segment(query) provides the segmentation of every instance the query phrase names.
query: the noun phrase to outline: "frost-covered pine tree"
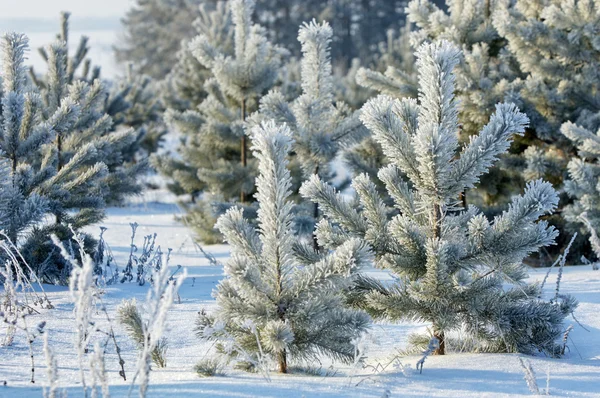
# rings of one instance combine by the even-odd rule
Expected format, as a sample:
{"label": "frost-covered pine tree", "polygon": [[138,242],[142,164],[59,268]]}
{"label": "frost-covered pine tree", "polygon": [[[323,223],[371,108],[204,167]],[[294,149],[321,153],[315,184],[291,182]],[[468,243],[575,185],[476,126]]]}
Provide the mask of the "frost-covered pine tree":
{"label": "frost-covered pine tree", "polygon": [[600,0],[537,0],[533,1],[517,0],[510,7],[506,5],[500,6],[494,16],[494,26],[506,41],[506,47],[514,57],[519,68],[524,74],[517,89],[524,101],[529,104],[537,118],[532,120],[536,126],[535,131],[538,141],[535,149],[531,149],[524,155],[527,162],[526,174],[530,178],[552,178],[555,183],[562,183],[566,163],[575,152],[572,145],[560,132],[561,125],[569,120],[595,131],[600,125],[598,94],[600,89],[598,74],[600,67],[600,47],[597,27],[600,22]]}
{"label": "frost-covered pine tree", "polygon": [[287,373],[289,362],[311,361],[321,355],[348,362],[354,359],[355,348],[353,343],[369,325],[369,318],[364,312],[345,308],[342,304],[340,291],[350,286],[353,274],[371,260],[370,251],[356,238],[343,243],[333,252],[320,254],[314,251],[311,245],[295,236],[293,229],[293,203],[289,199],[292,184],[286,156],[292,147],[292,133],[287,126],[277,126],[273,120],[254,127],[251,132],[254,155],[258,161],[260,174],[257,178],[258,226],[254,227],[243,217],[241,208],[232,208],[219,218],[217,226],[232,247],[232,255],[225,267],[226,278],[219,284],[215,292],[218,309],[211,317],[201,312],[198,322],[198,332],[201,337],[217,341],[221,350],[227,351],[227,347],[233,347],[226,353],[241,361],[259,363],[266,355],[276,360],[280,372]]}
{"label": "frost-covered pine tree", "polygon": [[[69,23],[70,13],[62,12],[59,32],[56,41],[38,50],[48,65],[46,74],[38,74],[30,67],[30,78],[44,97],[48,107],[56,106],[49,103],[48,95],[67,95],[69,88],[79,84],[98,87],[97,100],[85,111],[90,113],[83,118],[89,126],[96,122],[99,130],[94,134],[104,140],[105,152],[111,154],[101,159],[110,172],[105,179],[104,198],[107,203],[121,205],[126,196],[139,193],[143,187],[138,177],[146,171],[148,167],[145,153],[141,153],[140,146],[144,143],[151,149],[157,149],[152,142],[156,142],[164,133],[160,119],[162,107],[157,101],[148,77],[141,75],[133,76],[130,72],[124,79],[118,79],[114,84],[100,81],[100,67],[92,66],[92,62],[88,57],[89,48],[87,36],[81,36],[73,54],[69,55]],[[72,146],[82,145],[84,141],[73,144],[65,150],[72,151],[76,149]],[[74,129],[84,130],[87,126],[78,126]],[[60,140],[67,142],[74,141],[64,137]]]}
{"label": "frost-covered pine tree", "polygon": [[103,112],[103,105],[106,98],[105,88],[98,79],[90,84],[80,79],[69,84],[69,66],[66,43],[59,40],[45,48],[48,55],[48,72],[39,80],[44,82],[40,90],[42,105],[42,118],[47,119],[66,103],[77,104],[77,113],[66,128],[57,131],[52,142],[43,146],[38,161],[41,167],[51,166],[56,171],[44,183],[44,195],[52,201],[52,212],[56,217],[57,224],[71,224],[76,228],[99,221],[103,216],[106,199],[112,194],[123,196],[129,193],[139,192],[140,186],[135,180],[136,174],[121,169],[123,152],[136,139],[134,130],[112,132],[112,118]]}
{"label": "frost-covered pine tree", "polygon": [[182,111],[195,108],[208,96],[205,86],[206,81],[212,77],[212,73],[208,67],[199,62],[193,54],[189,44],[192,39],[200,35],[206,36],[209,42],[222,53],[231,55],[234,51],[234,31],[228,4],[224,1],[218,1],[214,7],[210,7],[206,4],[200,4],[198,17],[193,23],[194,35],[182,42],[181,48],[176,55],[175,61],[163,84],[164,88],[161,94],[166,105],[170,108]]}
{"label": "frost-covered pine tree", "polygon": [[321,245],[331,250],[349,238],[360,237],[370,244],[377,256],[377,266],[391,270],[399,278],[390,287],[364,276],[348,299],[374,316],[394,319],[417,319],[431,323],[431,334],[439,340],[438,354],[444,354],[449,332],[460,330],[474,337],[489,349],[558,355],[555,339],[561,334],[563,319],[574,309],[575,301],[567,296],[559,302],[546,302],[538,299],[539,286],[525,284],[526,270],[522,262],[527,255],[554,242],[558,232],[539,218],[555,209],[558,202],[557,194],[549,183],[538,181],[528,184],[523,195],[514,197],[508,209],[491,221],[475,207],[462,208],[460,196],[466,188],[472,188],[507,149],[514,134],[522,134],[529,120],[513,104],[498,104],[487,125],[462,148],[459,144],[458,102],[454,96],[455,68],[459,61],[460,51],[447,41],[421,45],[417,52],[417,68],[419,75],[419,103],[413,99],[399,100],[383,95],[371,100],[363,107],[361,118],[381,145],[391,164],[380,170],[379,175],[393,201],[398,214],[389,220],[389,210],[377,192],[375,185],[366,175],[357,176],[352,183],[358,198],[351,203],[315,176],[304,184],[300,193],[319,204],[328,218],[320,223],[316,233]]}
{"label": "frost-covered pine tree", "polygon": [[[335,102],[330,51],[330,45],[333,34],[332,29],[326,21],[319,25],[314,19],[312,22],[303,24],[299,30],[298,39],[302,46],[301,72],[302,94],[292,102],[288,102],[283,94],[277,90],[272,91],[261,99],[257,119],[274,120],[278,123],[284,123],[292,130],[294,139],[293,149],[294,161],[302,170],[302,175],[305,179],[312,175],[317,175],[321,178],[329,181],[335,176],[331,163],[342,150],[359,141],[366,135],[366,130],[360,121],[357,112],[353,112],[342,102]],[[315,204],[311,215],[316,221],[319,217],[318,208]],[[311,224],[310,231],[314,228]]]}
{"label": "frost-covered pine tree", "polygon": [[[146,165],[143,161],[126,163],[125,159],[131,152],[137,137],[136,132],[130,129],[114,130],[111,118],[105,112],[107,95],[104,87],[98,79],[91,82],[84,76],[75,74],[87,51],[86,40],[82,39],[74,57],[69,57],[65,40],[68,36],[68,14],[63,14],[63,23],[59,40],[45,48],[43,52],[48,64],[47,72],[41,76],[31,72],[29,83],[25,73],[22,94],[29,98],[24,103],[22,133],[20,139],[27,143],[25,149],[11,146],[7,152],[7,156],[19,157],[15,162],[20,177],[21,191],[25,198],[34,193],[44,198],[45,208],[53,216],[54,222],[42,223],[39,216],[20,246],[21,253],[42,279],[53,282],[65,282],[69,274],[69,264],[59,256],[49,238],[51,232],[65,241],[73,242],[69,225],[76,229],[100,221],[104,216],[104,210],[108,202],[120,203],[126,195],[140,192],[141,185],[137,178]],[[26,132],[50,128],[45,139],[38,141],[34,138],[40,135]],[[92,250],[93,240],[89,237],[84,240],[88,252]]]}
{"label": "frost-covered pine tree", "polygon": [[578,157],[573,158],[568,164],[569,179],[565,180],[565,191],[574,199],[573,203],[565,207],[564,211],[566,219],[571,222],[583,224],[590,236],[589,240],[596,257],[600,260],[600,239],[598,235],[600,227],[600,129],[596,133],[570,122],[562,125],[561,132],[575,144],[578,149]]}
{"label": "frost-covered pine tree", "polygon": [[67,130],[80,110],[76,103],[66,101],[53,111],[45,121],[42,115],[44,105],[41,98],[28,83],[25,59],[28,48],[28,39],[23,34],[9,33],[2,36],[2,99],[0,105],[0,166],[2,170],[2,190],[0,202],[0,227],[16,246],[23,232],[40,222],[48,209],[48,201],[40,194],[46,181],[54,173],[51,166],[36,167],[36,158],[43,145],[51,140],[59,130]]}
{"label": "frost-covered pine tree", "polygon": [[211,71],[213,77],[205,82],[204,90],[210,94],[196,108],[181,112],[170,110],[165,114],[165,121],[183,135],[179,149],[179,160],[168,157],[157,158],[155,163],[162,172],[171,176],[184,192],[191,194],[196,203],[186,206],[185,221],[198,232],[202,240],[213,242],[220,239],[213,227],[216,218],[222,208],[228,208],[227,204],[236,200],[243,204],[249,204],[254,185],[255,167],[248,153],[248,139],[244,133],[244,125],[247,115],[256,109],[258,98],[275,84],[283,52],[267,40],[265,29],[253,23],[251,18],[254,8],[254,0],[233,0],[229,4],[234,35],[234,44],[232,53],[221,47],[222,42],[213,42],[214,36],[206,34],[199,35],[190,44],[190,49],[199,62]]}
{"label": "frost-covered pine tree", "polygon": [[125,32],[121,45],[115,47],[115,53],[117,61],[127,64],[134,63],[136,72],[148,75],[156,79],[162,79],[168,74],[172,67],[172,61],[180,48],[182,40],[189,39],[195,35],[192,23],[198,16],[198,5],[204,0],[137,0],[121,21]]}
{"label": "frost-covered pine tree", "polygon": [[[519,75],[520,71],[514,67],[514,61],[511,54],[504,48],[504,41],[492,24],[494,13],[500,2],[493,0],[453,0],[447,2],[447,11],[443,9],[432,0],[411,0],[406,9],[408,21],[415,25],[410,35],[410,41],[413,48],[417,48],[421,43],[439,40],[449,40],[462,49],[463,56],[456,70],[456,95],[460,102],[461,132],[459,139],[463,143],[468,142],[470,136],[477,134],[488,121],[498,102],[511,102],[517,104],[526,114],[531,115],[530,110],[517,94],[518,90],[509,86]],[[488,208],[503,207],[509,202],[512,195],[517,194],[524,185],[521,177],[522,167],[517,169],[514,163],[519,164],[519,157],[514,158],[510,152],[521,150],[523,137],[518,135],[509,153],[501,157],[501,167],[494,167],[474,192],[470,190],[464,199],[466,202],[484,205]],[[411,83],[407,79],[400,75],[399,83]]]}

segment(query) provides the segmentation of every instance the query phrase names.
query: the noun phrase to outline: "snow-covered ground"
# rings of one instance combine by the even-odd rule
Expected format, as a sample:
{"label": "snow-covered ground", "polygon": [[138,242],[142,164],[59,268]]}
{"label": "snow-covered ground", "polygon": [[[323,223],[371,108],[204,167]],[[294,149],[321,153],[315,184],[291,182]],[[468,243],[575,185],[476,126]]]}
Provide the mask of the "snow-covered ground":
{"label": "snow-covered ground", "polygon": [[[193,245],[189,229],[174,221],[173,214],[179,213],[175,204],[151,202],[165,197],[162,193],[146,194],[146,200],[123,208],[109,209],[105,237],[121,266],[125,264],[129,249],[130,222],[139,223],[137,244],[141,244],[143,234],[157,233],[160,246],[173,248],[172,265],[181,264],[187,268],[188,276],[180,290],[181,302],[174,304],[169,315],[166,335],[169,345],[166,368],[152,370],[149,396],[154,397],[382,397],[387,390],[393,396],[425,396],[454,397],[531,395],[523,378],[518,354],[455,354],[427,358],[422,375],[414,370],[419,356],[398,356],[400,362],[389,364],[394,356],[405,347],[408,335],[413,332],[423,331],[426,325],[411,323],[392,324],[380,323],[373,325],[363,344],[369,367],[322,363],[322,376],[295,373],[283,376],[272,373],[270,383],[260,375],[228,370],[224,376],[200,379],[194,372],[193,365],[205,356],[210,347],[195,337],[194,326],[197,312],[202,309],[213,310],[215,304],[210,292],[222,277],[222,267],[211,265]],[[562,281],[561,292],[573,294],[581,303],[574,314],[582,326],[569,319],[574,326],[566,356],[561,359],[530,357],[541,389],[546,387],[547,373],[552,396],[600,396],[600,271],[593,271],[590,266],[567,267]],[[72,347],[74,337],[72,308],[68,291],[65,287],[44,286],[56,308],[28,318],[31,325],[46,319],[50,344],[57,357],[60,383],[72,398],[81,396],[76,355]],[[36,384],[29,383],[31,374],[28,348],[23,333],[18,333],[13,347],[0,347],[0,397],[41,397],[46,378],[41,338],[34,341]],[[125,298],[136,298],[143,301],[147,288],[131,283],[106,288],[102,298],[113,317],[116,307]],[[127,396],[129,385],[118,376],[117,357],[110,349],[106,356],[112,397]],[[116,333],[123,353],[128,381],[136,361],[136,348],[122,328],[116,325]],[[226,244],[204,247],[220,262],[226,261],[229,253]],[[532,269],[531,280],[542,280],[547,270]],[[556,278],[556,269],[546,284],[547,294],[552,294]],[[377,364],[386,368],[382,371],[373,371]],[[97,234],[99,228],[93,227],[87,231]],[[98,324],[104,324],[102,315],[98,314]],[[384,278],[384,272],[372,270]]]}

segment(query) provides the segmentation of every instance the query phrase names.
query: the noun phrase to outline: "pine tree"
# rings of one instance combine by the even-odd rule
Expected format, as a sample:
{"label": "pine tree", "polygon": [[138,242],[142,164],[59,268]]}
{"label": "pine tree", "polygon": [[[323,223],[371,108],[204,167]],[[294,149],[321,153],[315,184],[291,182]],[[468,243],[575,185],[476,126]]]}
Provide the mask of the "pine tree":
{"label": "pine tree", "polygon": [[[139,176],[148,170],[147,154],[141,150],[142,146],[149,151],[155,151],[162,137],[166,132],[161,120],[162,106],[157,100],[155,91],[150,79],[143,75],[134,75],[130,70],[126,77],[118,80],[113,84],[106,82],[100,82],[101,69],[97,66],[92,66],[92,62],[87,56],[89,52],[88,37],[81,36],[73,56],[68,54],[70,13],[62,12],[59,32],[55,43],[37,50],[48,64],[48,72],[41,76],[30,67],[30,78],[43,95],[55,89],[58,96],[68,92],[68,87],[84,83],[91,87],[98,84],[99,92],[95,103],[89,111],[94,113],[88,117],[99,121],[101,117],[107,118],[98,134],[104,137],[104,141],[113,141],[105,150],[112,155],[101,159],[110,172],[105,181],[104,198],[107,203],[113,205],[121,205],[126,196],[141,192],[142,187]],[[54,77],[50,73],[61,73],[60,81],[48,81]],[[63,85],[60,88],[50,86]],[[86,122],[91,125],[93,119]]]}
{"label": "pine tree", "polygon": [[[343,149],[360,141],[366,134],[366,130],[360,121],[357,112],[351,112],[343,102],[335,102],[331,61],[330,56],[330,44],[333,34],[332,30],[327,22],[319,24],[314,21],[303,24],[299,31],[298,39],[302,46],[303,56],[301,62],[302,94],[292,102],[287,102],[284,95],[277,89],[261,98],[258,119],[274,120],[278,123],[284,123],[293,131],[294,141],[293,150],[295,163],[301,167],[304,179],[314,174],[330,182],[335,176],[332,167],[332,162]],[[318,208],[315,204],[312,216],[316,221],[319,217]],[[310,231],[314,230],[311,224]]]}
{"label": "pine tree", "polygon": [[525,155],[527,163],[526,176],[530,178],[548,177],[556,184],[560,184],[565,176],[564,171],[568,159],[575,153],[573,147],[560,132],[560,126],[570,120],[594,131],[600,126],[600,118],[588,116],[598,114],[600,107],[597,98],[600,88],[598,73],[600,66],[600,49],[596,27],[600,22],[600,0],[546,0],[524,1],[517,0],[512,7],[500,6],[494,17],[494,25],[507,42],[506,47],[513,55],[520,69],[525,75],[519,82],[518,91],[523,100],[530,105],[536,118],[535,141],[536,148],[529,150]]}
{"label": "pine tree", "polygon": [[494,349],[532,353],[541,351],[558,356],[555,340],[561,333],[563,319],[574,309],[575,301],[567,296],[560,303],[538,300],[539,286],[525,284],[526,271],[521,262],[527,255],[553,243],[559,232],[538,217],[554,210],[558,202],[557,194],[549,183],[538,181],[528,184],[523,196],[514,197],[508,209],[491,221],[475,207],[462,208],[459,198],[466,188],[474,187],[502,153],[508,149],[513,134],[522,134],[529,120],[511,104],[499,104],[487,125],[459,151],[458,103],[454,95],[455,69],[460,57],[459,49],[446,41],[422,45],[417,52],[417,69],[419,73],[419,103],[412,99],[399,100],[383,95],[371,100],[363,107],[361,117],[391,162],[378,173],[399,214],[389,219],[389,210],[377,192],[375,184],[365,175],[355,177],[353,186],[358,195],[358,202],[349,202],[315,176],[305,183],[301,191],[304,196],[319,203],[329,220],[320,222],[316,233],[321,245],[330,250],[349,238],[358,237],[369,243],[377,255],[377,265],[392,271],[399,279],[390,287],[364,276],[349,297],[350,302],[370,312],[373,316],[394,319],[417,319],[432,323],[432,334],[440,343],[436,353],[444,354],[447,334],[453,330],[463,330]]}
{"label": "pine tree", "polygon": [[126,64],[133,63],[137,73],[145,74],[157,79],[162,79],[168,74],[172,66],[172,61],[180,48],[181,40],[189,39],[195,35],[192,23],[198,16],[198,6],[203,0],[136,0],[135,4],[121,21],[125,31],[123,45],[115,47],[115,54],[118,61]]}
{"label": "pine tree", "polygon": [[[55,234],[77,253],[77,242],[72,240],[72,227],[76,230],[99,221],[104,217],[104,210],[108,203],[122,203],[126,196],[140,192],[142,186],[137,177],[148,166],[144,160],[134,159],[138,136],[134,130],[121,128],[115,131],[112,119],[105,111],[107,106],[115,110],[123,111],[125,107],[115,105],[121,100],[107,101],[107,91],[98,78],[99,68],[89,77],[90,62],[85,58],[88,50],[86,38],[82,38],[74,55],[70,57],[67,50],[68,40],[68,13],[63,13],[60,33],[57,41],[46,47],[41,51],[48,64],[47,72],[40,76],[30,69],[30,81],[35,86],[27,89],[31,98],[26,108],[26,124],[22,129],[33,128],[38,124],[52,128],[47,139],[39,142],[28,142],[27,155],[22,161],[23,166],[16,166],[24,175],[21,190],[25,198],[33,192],[44,198],[46,206],[41,208],[53,215],[54,222],[42,223],[40,215],[19,247],[24,258],[45,281],[65,283],[69,273],[69,264],[58,253],[49,238],[50,234]],[[94,242],[89,236],[84,236],[85,250],[89,252],[93,250]],[[8,156],[26,156],[13,148]],[[81,73],[77,74],[81,65],[85,65]],[[62,121],[55,121],[62,114]]]}
{"label": "pine tree", "polygon": [[106,95],[105,89],[99,79],[90,84],[82,80],[76,80],[70,84],[66,42],[58,41],[45,48],[48,55],[48,72],[37,81],[43,82],[40,91],[43,106],[42,115],[44,119],[48,118],[67,101],[78,104],[79,111],[73,122],[68,128],[57,131],[53,141],[42,148],[40,161],[41,167],[49,165],[55,169],[55,174],[44,183],[45,195],[53,202],[51,211],[56,217],[56,224],[71,224],[76,228],[95,223],[102,219],[107,198],[114,194],[121,197],[129,193],[139,192],[139,185],[135,181],[136,174],[120,169],[123,153],[136,138],[133,130],[112,132],[112,119],[102,111]]}
{"label": "pine tree", "polygon": [[28,39],[22,34],[9,33],[2,36],[2,94],[0,118],[0,178],[2,186],[0,197],[0,228],[16,246],[23,232],[40,221],[47,210],[49,204],[40,194],[40,187],[52,172],[50,168],[37,168],[32,165],[35,155],[43,144],[51,140],[56,130],[67,128],[72,122],[73,117],[79,112],[76,104],[65,102],[45,123],[40,116],[43,106],[40,96],[33,91],[27,80],[27,70],[24,63],[28,45]]}
{"label": "pine tree", "polygon": [[289,200],[291,184],[287,155],[292,147],[292,132],[285,126],[279,127],[272,121],[254,127],[252,131],[253,150],[261,173],[257,179],[258,227],[253,227],[238,208],[232,208],[219,218],[217,226],[232,247],[232,256],[225,267],[226,279],[220,282],[215,293],[218,309],[213,317],[201,314],[198,320],[198,329],[200,336],[222,342],[232,338],[236,346],[242,348],[230,354],[241,356],[241,349],[255,358],[262,353],[276,358],[280,373],[287,373],[289,361],[314,360],[321,354],[347,362],[353,360],[355,351],[353,341],[368,327],[369,319],[364,312],[343,308],[339,292],[350,285],[353,273],[370,262],[370,253],[358,239],[351,239],[339,246],[334,253],[318,254],[305,242],[293,235],[293,203]]}
{"label": "pine tree", "polygon": [[176,61],[167,75],[163,84],[164,89],[161,94],[165,103],[171,108],[181,111],[196,108],[208,95],[205,86],[206,81],[212,77],[211,71],[194,56],[190,47],[190,41],[195,37],[202,35],[206,36],[209,42],[222,53],[230,55],[234,53],[234,30],[228,4],[219,0],[213,8],[201,3],[197,19],[193,22],[194,35],[183,41],[180,49],[176,55]]}
{"label": "pine tree", "polygon": [[162,115],[164,111],[164,105],[159,95],[160,87],[158,83],[146,75],[136,73],[130,63],[126,75],[110,83],[104,82],[108,87],[108,96],[104,105],[104,112],[110,116],[113,122],[112,130],[121,130],[130,128],[135,129],[136,141],[123,152],[123,159],[127,165],[133,165],[141,162],[145,165],[150,154],[156,153],[161,146],[167,131],[166,127],[162,119]]}
{"label": "pine tree", "polygon": [[178,150],[180,159],[175,160],[167,156],[154,159],[156,166],[166,174],[170,174],[183,191],[190,194],[199,203],[186,206],[185,221],[197,231],[203,241],[214,242],[220,239],[213,227],[216,216],[230,205],[226,204],[237,199],[241,204],[249,205],[254,183],[255,167],[247,152],[248,143],[243,131],[247,115],[256,109],[259,97],[274,85],[281,62],[283,51],[267,41],[264,29],[251,21],[254,5],[254,0],[234,0],[229,3],[234,33],[233,53],[221,47],[222,42],[211,42],[215,36],[200,34],[190,44],[190,49],[199,62],[211,71],[212,77],[204,83],[204,90],[209,94],[196,108],[180,112],[169,110],[165,115],[166,122],[183,134],[182,141]]}
{"label": "pine tree", "polygon": [[568,164],[569,179],[565,180],[565,191],[574,199],[573,203],[565,207],[564,211],[566,220],[574,223],[583,224],[590,236],[590,244],[598,259],[600,259],[600,240],[598,236],[600,229],[600,165],[598,161],[600,157],[600,129],[596,133],[570,122],[562,125],[561,132],[577,146],[579,157],[573,158]]}
{"label": "pine tree", "polygon": [[[456,71],[456,94],[461,103],[460,112],[462,122],[460,140],[464,143],[468,142],[470,136],[477,134],[493,113],[498,102],[512,102],[519,106],[533,121],[532,125],[537,126],[537,116],[532,114],[532,110],[517,94],[519,89],[511,86],[521,73],[515,65],[512,55],[505,47],[505,42],[492,23],[494,14],[499,2],[483,0],[454,0],[448,3],[448,10],[444,11],[429,0],[412,0],[406,8],[407,18],[417,28],[410,34],[412,47],[417,48],[421,43],[439,40],[448,40],[459,46],[463,52],[463,57]],[[469,191],[463,200],[467,202],[485,206],[490,213],[496,213],[509,202],[512,195],[516,194],[525,186],[521,176],[524,163],[520,156],[512,156],[523,151],[527,135],[515,137],[515,142],[508,153],[501,157],[499,167],[492,168],[488,176],[478,187],[476,191]]]}

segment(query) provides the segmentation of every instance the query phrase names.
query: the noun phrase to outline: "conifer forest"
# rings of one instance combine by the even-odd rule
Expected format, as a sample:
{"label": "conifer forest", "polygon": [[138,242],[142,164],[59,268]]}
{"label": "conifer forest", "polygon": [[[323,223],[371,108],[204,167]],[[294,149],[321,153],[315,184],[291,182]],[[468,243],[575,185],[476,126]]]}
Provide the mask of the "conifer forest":
{"label": "conifer forest", "polygon": [[600,397],[600,0],[103,0],[0,0],[0,397],[45,398],[76,397],[513,397],[538,395]]}

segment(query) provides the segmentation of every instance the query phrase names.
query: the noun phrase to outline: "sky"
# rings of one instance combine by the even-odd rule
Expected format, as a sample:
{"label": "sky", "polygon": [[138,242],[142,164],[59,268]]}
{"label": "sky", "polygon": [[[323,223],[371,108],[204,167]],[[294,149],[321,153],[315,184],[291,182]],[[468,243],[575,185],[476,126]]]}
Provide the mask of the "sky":
{"label": "sky", "polygon": [[80,36],[84,35],[89,37],[90,51],[88,55],[94,65],[102,67],[101,77],[110,79],[123,74],[123,67],[117,64],[114,58],[113,45],[118,44],[121,30],[120,19],[131,6],[135,4],[135,0],[0,0],[0,34],[9,31],[14,31],[26,33],[29,39],[30,49],[27,62],[38,72],[43,72],[46,68],[46,64],[36,49],[54,41],[59,28],[59,15],[62,10],[71,12],[70,23],[70,36],[69,45],[71,53],[75,51]]}
{"label": "sky", "polygon": [[70,11],[74,16],[103,18],[104,17],[121,17],[125,12],[134,2],[134,0],[0,0],[0,9],[2,18],[52,18],[61,11]]}

